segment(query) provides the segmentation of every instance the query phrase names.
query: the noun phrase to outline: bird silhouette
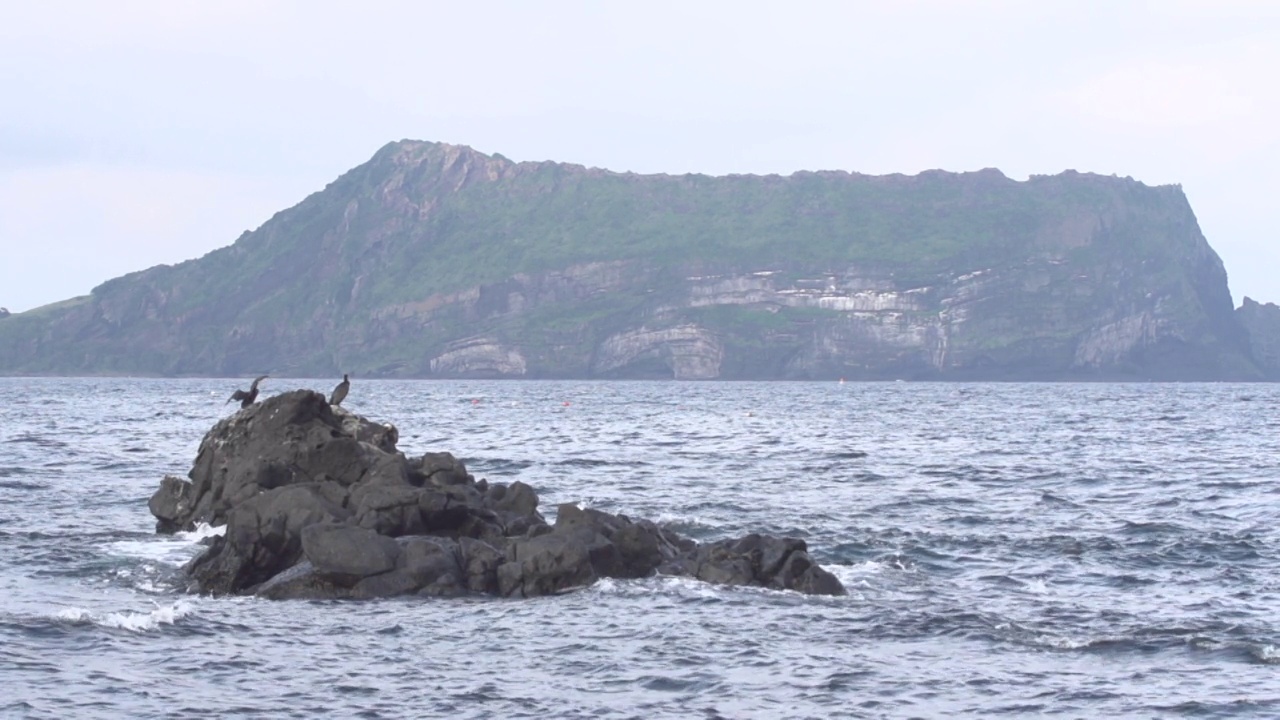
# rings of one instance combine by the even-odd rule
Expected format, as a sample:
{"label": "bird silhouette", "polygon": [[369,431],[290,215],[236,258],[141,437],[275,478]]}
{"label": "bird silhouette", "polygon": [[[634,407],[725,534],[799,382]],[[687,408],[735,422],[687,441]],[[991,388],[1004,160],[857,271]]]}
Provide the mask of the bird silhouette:
{"label": "bird silhouette", "polygon": [[258,386],[261,381],[268,378],[268,374],[256,378],[247,391],[237,389],[233,394],[226,402],[229,403],[237,400],[241,402],[241,408],[247,408],[255,402],[259,392]]}
{"label": "bird silhouette", "polygon": [[340,405],[343,399],[347,396],[350,386],[348,375],[344,373],[343,379],[334,389],[330,397],[329,405]]}

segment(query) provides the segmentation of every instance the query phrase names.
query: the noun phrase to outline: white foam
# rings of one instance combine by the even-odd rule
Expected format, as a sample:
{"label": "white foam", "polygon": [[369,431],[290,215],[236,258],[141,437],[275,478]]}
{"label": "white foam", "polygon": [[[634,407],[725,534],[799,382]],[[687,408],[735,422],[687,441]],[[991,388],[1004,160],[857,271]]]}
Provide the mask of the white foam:
{"label": "white foam", "polygon": [[677,595],[690,596],[702,599],[718,598],[723,597],[725,592],[731,589],[730,586],[717,585],[692,578],[681,576],[657,575],[661,585],[670,590],[674,590]]}
{"label": "white foam", "polygon": [[201,521],[193,531],[176,533],[175,537],[184,539],[190,542],[198,542],[207,538],[225,535],[226,529],[225,525],[215,527]]}
{"label": "white foam", "polygon": [[600,579],[590,587],[590,591],[599,594],[622,594],[623,588],[617,579],[605,577]]}
{"label": "white foam", "polygon": [[1034,594],[1043,595],[1048,593],[1048,589],[1043,579],[1036,578],[1026,582],[1025,585],[1027,591]]}
{"label": "white foam", "polygon": [[170,588],[158,586],[152,580],[144,579],[133,584],[135,588],[143,592],[153,594],[159,594],[169,592]]}
{"label": "white foam", "polygon": [[59,611],[54,615],[55,619],[73,622],[79,622],[89,619],[90,615],[88,611],[82,608],[76,607],[70,607]]}
{"label": "white foam", "polygon": [[712,529],[718,527],[706,519],[698,516],[668,513],[659,513],[655,521],[658,526],[676,525],[684,527]]}
{"label": "white foam", "polygon": [[65,608],[55,613],[54,619],[76,623],[90,623],[102,627],[122,629],[134,632],[143,632],[156,629],[163,625],[172,625],[178,620],[191,613],[192,607],[190,603],[184,600],[180,600],[168,606],[157,606],[149,612],[116,612],[97,614],[80,607]]}
{"label": "white foam", "polygon": [[885,564],[875,561],[870,560],[854,565],[826,565],[827,569],[840,580],[843,585],[867,585],[866,578],[882,573],[886,568]]}
{"label": "white foam", "polygon": [[1080,640],[1064,637],[1057,637],[1042,635],[1036,639],[1038,643],[1059,649],[1080,649],[1089,645],[1090,641],[1084,640]]}
{"label": "white foam", "polygon": [[1257,655],[1263,662],[1272,663],[1280,663],[1280,648],[1274,645],[1266,645],[1259,648]]}
{"label": "white foam", "polygon": [[145,540],[113,542],[106,546],[107,551],[114,555],[143,559],[174,566],[181,566],[191,559],[200,549],[199,543],[206,538],[223,535],[226,530],[225,526],[212,527],[202,522],[194,531],[176,533],[168,536],[160,535]]}
{"label": "white foam", "polygon": [[[140,559],[172,566],[180,566],[186,563],[195,553],[198,548],[194,543],[173,537],[159,536],[153,539],[138,541],[120,541],[108,544],[105,549],[111,555]],[[130,574],[128,570],[117,571],[117,575],[126,576]]]}
{"label": "white foam", "polygon": [[1066,650],[1076,650],[1090,647],[1100,640],[1096,639],[1079,639],[1067,637],[1041,635],[1035,639],[1039,644],[1046,645],[1054,648]]}

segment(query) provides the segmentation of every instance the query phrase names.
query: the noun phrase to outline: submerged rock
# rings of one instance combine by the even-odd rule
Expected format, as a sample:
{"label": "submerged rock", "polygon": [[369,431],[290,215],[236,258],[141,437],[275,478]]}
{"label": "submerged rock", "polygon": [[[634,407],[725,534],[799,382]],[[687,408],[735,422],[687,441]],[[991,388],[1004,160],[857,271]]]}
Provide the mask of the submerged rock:
{"label": "submerged rock", "polygon": [[473,593],[529,597],[567,592],[604,578],[642,578],[656,573],[687,576],[714,583],[756,586],[827,595],[845,595],[839,580],[812,561],[803,540],[756,535],[701,545],[649,521],[563,504],[551,526],[539,512],[537,492],[527,484],[478,482],[452,454],[437,452],[410,459],[396,449],[398,430],[329,405],[320,393],[300,389],[270,398],[218,422],[203,439],[188,480],[167,476],[148,503],[161,534],[193,529],[198,523],[226,526],[226,532],[186,566],[194,591],[215,594],[255,594],[268,598],[379,598],[405,595],[452,596]]}

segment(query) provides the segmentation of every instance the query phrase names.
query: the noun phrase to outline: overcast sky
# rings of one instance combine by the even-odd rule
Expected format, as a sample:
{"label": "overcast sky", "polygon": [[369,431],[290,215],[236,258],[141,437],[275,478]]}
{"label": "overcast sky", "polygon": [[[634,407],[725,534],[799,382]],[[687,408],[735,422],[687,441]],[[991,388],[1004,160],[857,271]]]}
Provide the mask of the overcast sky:
{"label": "overcast sky", "polygon": [[85,293],[106,279],[161,263],[175,263],[221,247],[365,160],[387,141],[408,138],[464,144],[516,160],[554,160],[634,172],[773,173],[831,168],[877,174],[995,167],[1016,178],[1073,169],[1183,185],[1206,236],[1226,263],[1234,296],[1280,302],[1280,2],[1160,0],[1149,2],[1018,1],[670,2],[335,2],[254,0],[74,2],[0,3],[0,305],[18,311]]}

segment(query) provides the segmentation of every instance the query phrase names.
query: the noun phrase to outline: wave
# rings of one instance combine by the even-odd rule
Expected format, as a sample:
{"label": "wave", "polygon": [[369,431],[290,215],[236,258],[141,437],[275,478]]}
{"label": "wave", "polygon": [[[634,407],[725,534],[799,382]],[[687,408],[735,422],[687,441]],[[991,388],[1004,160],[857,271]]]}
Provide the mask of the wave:
{"label": "wave", "polygon": [[649,464],[645,462],[636,460],[609,460],[589,458],[570,458],[565,460],[555,461],[548,464],[558,466],[591,468],[615,466],[626,467],[637,467]]}
{"label": "wave", "polygon": [[136,540],[120,540],[107,544],[106,549],[109,554],[152,561],[171,566],[183,566],[199,549],[205,539],[223,535],[226,530],[225,526],[214,527],[202,522],[194,530],[167,535],[157,535]]}
{"label": "wave", "polygon": [[61,449],[70,447],[67,442],[44,436],[31,433],[25,433],[6,440],[6,442],[25,444],[32,444],[44,448],[52,448]]}
{"label": "wave", "polygon": [[1250,654],[1258,661],[1264,664],[1275,665],[1280,664],[1280,648],[1273,644],[1250,647]]}
{"label": "wave", "polygon": [[502,458],[486,458],[476,457],[460,459],[472,473],[478,475],[516,475],[534,465],[534,461]]}
{"label": "wave", "polygon": [[1138,644],[1134,639],[1117,636],[1106,636],[1093,638],[1046,635],[1041,635],[1033,639],[1033,643],[1047,648],[1059,650],[1106,650],[1130,647],[1136,648]]}
{"label": "wave", "polygon": [[193,542],[197,542],[208,538],[221,536],[225,535],[226,529],[226,525],[218,526],[212,526],[207,523],[200,522],[193,531],[178,532],[174,536]]}
{"label": "wave", "polygon": [[148,612],[119,612],[97,613],[78,607],[64,608],[53,615],[52,619],[77,625],[91,624],[100,627],[126,630],[139,633],[156,630],[165,625],[173,625],[192,612],[192,605],[183,599],[166,606],[157,605],[154,609]]}

